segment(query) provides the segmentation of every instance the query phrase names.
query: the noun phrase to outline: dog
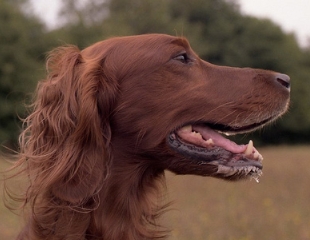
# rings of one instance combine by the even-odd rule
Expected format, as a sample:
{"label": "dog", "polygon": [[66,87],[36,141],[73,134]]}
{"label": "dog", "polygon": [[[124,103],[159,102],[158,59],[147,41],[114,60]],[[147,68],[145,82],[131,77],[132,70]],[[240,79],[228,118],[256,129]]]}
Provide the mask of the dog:
{"label": "dog", "polygon": [[25,226],[17,239],[74,240],[109,240],[158,239],[166,237],[167,233],[157,222],[157,218],[166,208],[157,202],[164,183],[164,171],[168,170],[176,174],[189,174],[213,177],[230,180],[253,178],[257,180],[262,172],[262,157],[251,142],[240,146],[220,133],[237,134],[253,131],[275,120],[288,109],[290,94],[290,79],[287,75],[266,70],[218,66],[202,60],[191,48],[186,39],[162,34],[149,34],[145,35],[112,38],[96,43],[81,51],[75,46],[58,47],[50,53],[47,62],[47,78],[39,82],[30,115],[24,120],[24,129],[20,136],[20,155],[14,167],[22,167],[30,183],[21,199],[28,213]]}

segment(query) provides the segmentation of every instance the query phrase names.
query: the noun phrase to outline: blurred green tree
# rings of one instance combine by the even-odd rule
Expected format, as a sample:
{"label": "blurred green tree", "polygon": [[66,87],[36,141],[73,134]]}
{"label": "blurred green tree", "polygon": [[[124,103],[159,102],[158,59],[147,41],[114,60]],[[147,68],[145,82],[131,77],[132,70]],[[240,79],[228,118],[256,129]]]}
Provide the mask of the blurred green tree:
{"label": "blurred green tree", "polygon": [[61,45],[66,43],[78,45],[81,49],[97,41],[113,36],[127,35],[160,32],[180,36],[185,36],[189,39],[194,50],[204,59],[216,64],[233,66],[262,68],[286,73],[292,77],[292,101],[289,113],[273,127],[254,135],[264,143],[310,141],[310,86],[309,82],[310,70],[310,48],[302,49],[298,44],[293,34],[287,34],[277,25],[267,19],[260,19],[242,14],[237,1],[233,0],[108,0],[91,0],[87,1],[79,0],[71,0],[63,1],[59,19],[62,23],[61,27],[52,31],[47,31],[43,24],[37,19],[23,13],[16,7],[28,0],[0,0],[0,88],[0,100],[1,104],[0,115],[0,141],[16,139],[17,127],[17,119],[13,117],[17,113],[23,117],[23,108],[20,103],[25,97],[25,92],[31,91],[43,70],[42,64],[46,51],[56,45]]}
{"label": "blurred green tree", "polygon": [[17,0],[13,1],[5,0],[0,0],[0,77],[0,144],[12,145],[16,141],[20,124],[19,117],[25,117],[25,111],[24,104],[28,93],[32,92],[40,75],[42,75],[44,55],[47,49],[44,25],[37,19],[22,12],[19,8],[22,4],[26,4],[27,0]]}

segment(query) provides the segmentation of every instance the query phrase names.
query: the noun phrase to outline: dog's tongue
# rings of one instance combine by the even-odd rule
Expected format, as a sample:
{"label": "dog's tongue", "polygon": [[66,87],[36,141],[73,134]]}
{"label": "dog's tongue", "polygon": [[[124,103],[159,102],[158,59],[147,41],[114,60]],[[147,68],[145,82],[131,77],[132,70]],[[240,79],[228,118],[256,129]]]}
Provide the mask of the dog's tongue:
{"label": "dog's tongue", "polygon": [[239,145],[232,141],[228,139],[227,139],[217,132],[208,127],[204,126],[195,126],[187,125],[179,130],[177,133],[182,139],[190,143],[192,143],[196,145],[204,147],[217,146],[225,149],[233,153],[243,153],[247,150],[247,145]]}
{"label": "dog's tongue", "polygon": [[218,146],[223,148],[233,153],[241,153],[245,151],[246,149],[246,145],[239,145],[232,141],[222,136],[222,135],[208,127],[204,127],[197,126],[193,127],[193,130],[196,131],[201,134],[204,139],[209,140],[207,139],[212,139],[214,143],[215,146]]}

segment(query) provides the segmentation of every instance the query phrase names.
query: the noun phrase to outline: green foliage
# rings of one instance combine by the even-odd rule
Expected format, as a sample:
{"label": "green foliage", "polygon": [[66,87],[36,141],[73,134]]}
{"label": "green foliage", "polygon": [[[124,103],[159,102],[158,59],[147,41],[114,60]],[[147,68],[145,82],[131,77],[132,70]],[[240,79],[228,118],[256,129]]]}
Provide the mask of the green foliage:
{"label": "green foliage", "polygon": [[285,73],[291,76],[292,82],[292,101],[289,113],[273,127],[259,133],[258,138],[264,143],[309,141],[310,127],[310,86],[309,82],[310,70],[310,48],[302,49],[298,45],[294,35],[284,33],[280,27],[267,19],[259,19],[241,14],[238,4],[233,0],[109,0],[105,1],[97,0],[84,1],[80,0],[73,0],[63,1],[59,19],[64,25],[60,28],[48,32],[38,19],[23,13],[18,7],[28,0],[0,0],[0,101],[1,105],[0,114],[0,142],[11,141],[16,138],[18,131],[18,119],[14,116],[18,115],[23,116],[24,108],[22,103],[26,93],[31,92],[44,71],[43,62],[45,53],[56,45],[73,44],[83,48],[97,41],[113,36],[139,34],[158,32],[187,37],[190,41],[193,48],[202,58],[215,64],[243,67],[251,67],[268,69]]}
{"label": "green foliage", "polygon": [[42,64],[44,57],[44,53],[46,50],[46,45],[43,25],[36,19],[30,16],[27,16],[20,11],[16,4],[23,1],[17,1],[13,6],[10,1],[0,0],[0,76],[0,102],[1,106],[0,111],[0,144],[10,144],[14,142],[19,131],[20,122],[18,116],[23,117],[25,111],[24,104],[27,94],[33,91],[39,76],[42,74]]}
{"label": "green foliage", "polygon": [[111,26],[115,20],[118,25],[119,23],[120,29],[124,30],[131,34],[140,34],[152,32],[170,32],[174,29],[170,29],[172,20],[169,14],[169,1],[163,0],[151,1],[153,0],[131,0],[125,1],[119,0],[111,1],[110,10],[109,22],[106,22]]}

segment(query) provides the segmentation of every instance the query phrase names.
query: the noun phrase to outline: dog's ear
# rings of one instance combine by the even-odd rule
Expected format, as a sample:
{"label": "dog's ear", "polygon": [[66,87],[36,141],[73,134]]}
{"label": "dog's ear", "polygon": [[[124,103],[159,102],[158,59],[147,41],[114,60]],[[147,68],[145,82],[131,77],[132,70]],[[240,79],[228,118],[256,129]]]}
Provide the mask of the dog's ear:
{"label": "dog's ear", "polygon": [[109,144],[111,136],[111,130],[109,124],[109,119],[112,103],[117,91],[116,83],[107,80],[100,59],[88,57],[84,59],[79,50],[75,46],[59,47],[51,53],[47,62],[48,78],[40,83],[37,90],[37,98],[34,105],[34,112],[26,119],[28,126],[24,134],[24,139],[25,154],[29,168],[33,172],[32,188],[53,194],[58,198],[73,203],[80,203],[86,201],[96,194],[100,189],[108,170],[109,160]]}

